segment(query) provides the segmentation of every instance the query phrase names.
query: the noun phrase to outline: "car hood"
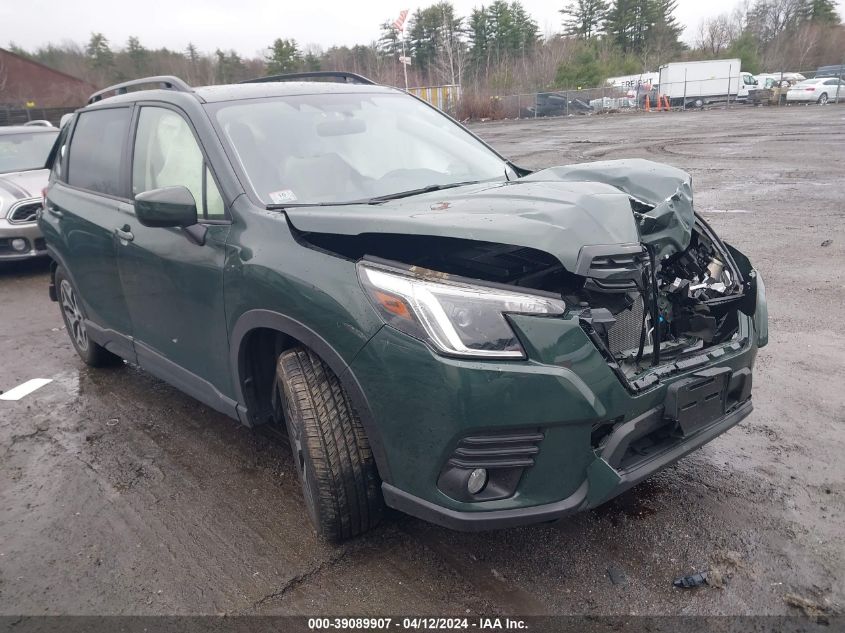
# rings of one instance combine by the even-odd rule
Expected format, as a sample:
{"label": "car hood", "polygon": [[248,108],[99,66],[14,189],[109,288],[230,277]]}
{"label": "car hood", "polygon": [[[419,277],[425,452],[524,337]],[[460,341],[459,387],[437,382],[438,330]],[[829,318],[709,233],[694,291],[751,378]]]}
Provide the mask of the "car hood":
{"label": "car hood", "polygon": [[287,208],[285,212],[291,224],[299,231],[353,235],[376,233],[448,237],[529,247],[553,254],[568,270],[574,270],[582,246],[649,243],[659,258],[688,246],[694,221],[690,175],[673,167],[640,159],[595,162],[545,169],[514,181],[476,184],[404,198],[375,205],[363,205]]}
{"label": "car hood", "polygon": [[0,174],[0,200],[11,202],[29,198],[40,198],[43,188],[47,186],[49,175],[49,170],[42,169],[17,172],[13,172]]}

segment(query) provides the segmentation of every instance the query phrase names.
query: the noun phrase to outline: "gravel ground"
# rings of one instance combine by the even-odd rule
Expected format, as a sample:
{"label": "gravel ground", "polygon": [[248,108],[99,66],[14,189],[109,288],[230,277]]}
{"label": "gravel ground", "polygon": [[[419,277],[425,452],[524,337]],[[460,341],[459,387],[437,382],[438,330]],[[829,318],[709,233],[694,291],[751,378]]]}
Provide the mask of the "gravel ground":
{"label": "gravel ground", "polygon": [[[0,614],[637,614],[796,614],[784,597],[792,593],[835,613],[845,609],[845,464],[845,327],[845,195],[845,106],[599,116],[480,124],[473,130],[506,155],[528,168],[621,157],[643,157],[676,165],[693,173],[697,205],[721,236],[745,252],[766,277],[772,341],[758,356],[754,389],[755,412],[740,425],[691,456],[601,508],[549,525],[473,535],[454,533],[395,513],[368,536],[337,547],[316,540],[308,523],[288,447],[280,437],[241,427],[134,367],[94,371],[83,366],[69,344],[57,306],[47,299],[47,266],[41,263],[0,267],[0,390],[37,376],[55,380],[19,402],[0,401]],[[725,586],[683,591],[672,588],[673,577],[706,569],[719,570]]]}

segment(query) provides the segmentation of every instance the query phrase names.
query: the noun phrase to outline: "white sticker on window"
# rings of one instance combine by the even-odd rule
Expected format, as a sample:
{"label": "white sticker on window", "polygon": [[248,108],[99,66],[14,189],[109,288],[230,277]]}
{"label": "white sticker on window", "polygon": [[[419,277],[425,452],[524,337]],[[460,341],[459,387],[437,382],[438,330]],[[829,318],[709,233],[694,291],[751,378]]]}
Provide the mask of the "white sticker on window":
{"label": "white sticker on window", "polygon": [[297,197],[292,190],[288,189],[269,193],[269,196],[272,202],[276,204],[282,204],[288,202],[292,202],[297,200]]}

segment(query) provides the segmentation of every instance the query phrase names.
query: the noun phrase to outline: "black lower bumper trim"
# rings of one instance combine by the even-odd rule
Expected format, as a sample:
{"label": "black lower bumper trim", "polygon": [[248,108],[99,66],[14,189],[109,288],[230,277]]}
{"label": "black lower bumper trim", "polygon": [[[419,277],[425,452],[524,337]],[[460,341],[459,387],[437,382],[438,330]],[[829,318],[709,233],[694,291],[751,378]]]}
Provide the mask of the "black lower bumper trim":
{"label": "black lower bumper trim", "polygon": [[505,510],[466,512],[448,509],[407,493],[387,483],[382,483],[382,491],[387,505],[402,512],[441,526],[460,531],[474,532],[551,521],[576,511],[585,503],[589,483],[585,480],[575,492],[564,500],[545,505]]}
{"label": "black lower bumper trim", "polygon": [[[503,510],[481,511],[457,511],[436,504],[405,492],[388,483],[382,483],[382,489],[385,501],[388,506],[429,522],[454,530],[471,532],[511,527],[557,520],[598,503],[587,503],[589,480],[585,479],[575,492],[563,500],[548,504]],[[670,465],[737,424],[754,410],[749,399],[711,424],[643,463],[623,472],[618,472],[619,481],[609,494],[603,496],[599,503],[604,502],[642,481],[652,474]]]}

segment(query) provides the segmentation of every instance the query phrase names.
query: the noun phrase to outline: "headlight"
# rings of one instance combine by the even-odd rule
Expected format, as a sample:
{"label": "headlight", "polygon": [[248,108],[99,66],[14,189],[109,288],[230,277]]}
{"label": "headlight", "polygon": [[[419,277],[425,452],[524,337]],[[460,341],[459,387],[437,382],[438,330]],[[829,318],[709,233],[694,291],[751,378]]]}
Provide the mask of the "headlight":
{"label": "headlight", "polygon": [[547,315],[561,315],[565,310],[565,303],[559,299],[451,281],[447,276],[431,271],[421,274],[359,262],[358,269],[359,277],[372,302],[388,324],[416,338],[430,342],[441,353],[458,356],[490,358],[525,358],[523,349],[504,315],[508,313]]}

